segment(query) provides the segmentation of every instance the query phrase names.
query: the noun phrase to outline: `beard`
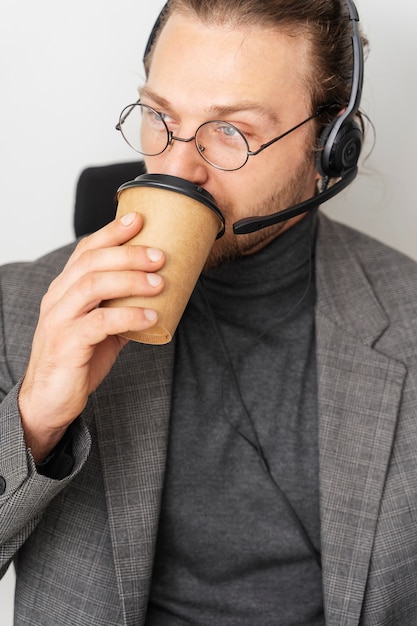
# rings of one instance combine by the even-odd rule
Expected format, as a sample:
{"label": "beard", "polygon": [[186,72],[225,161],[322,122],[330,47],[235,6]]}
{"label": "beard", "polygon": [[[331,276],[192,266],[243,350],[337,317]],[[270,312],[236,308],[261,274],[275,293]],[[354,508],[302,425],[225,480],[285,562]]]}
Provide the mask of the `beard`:
{"label": "beard", "polygon": [[[220,204],[221,209],[226,221],[226,227],[224,235],[214,243],[203,270],[209,270],[219,266],[226,265],[243,256],[255,253],[290,227],[303,216],[297,218],[290,221],[284,221],[249,234],[237,235],[233,234],[233,208],[231,202]],[[273,187],[269,195],[265,197],[245,212],[245,216],[265,216],[300,203],[306,198],[306,181],[312,180],[312,165],[310,159],[305,159],[284,187],[278,189]]]}

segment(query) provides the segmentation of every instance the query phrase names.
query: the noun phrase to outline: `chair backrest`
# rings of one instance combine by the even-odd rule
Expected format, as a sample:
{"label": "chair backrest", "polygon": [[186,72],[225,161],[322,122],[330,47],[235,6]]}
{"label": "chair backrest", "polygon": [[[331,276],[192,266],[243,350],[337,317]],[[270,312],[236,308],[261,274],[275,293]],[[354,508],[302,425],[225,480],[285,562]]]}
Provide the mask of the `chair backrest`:
{"label": "chair backrest", "polygon": [[89,167],[82,171],[77,182],[75,199],[74,220],[74,230],[77,237],[86,235],[97,230],[109,222],[114,218],[116,210],[116,203],[115,199],[117,190],[122,184],[135,178],[145,172],[144,162],[134,162],[119,163],[101,166]]}

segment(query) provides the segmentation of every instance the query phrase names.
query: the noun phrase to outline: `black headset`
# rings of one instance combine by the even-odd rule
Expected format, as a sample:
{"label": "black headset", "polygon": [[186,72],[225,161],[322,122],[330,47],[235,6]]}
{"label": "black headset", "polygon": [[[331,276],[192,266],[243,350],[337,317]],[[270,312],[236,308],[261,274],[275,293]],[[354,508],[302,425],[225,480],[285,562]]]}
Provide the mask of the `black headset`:
{"label": "black headset", "polygon": [[345,0],[349,9],[349,17],[352,23],[353,69],[351,92],[349,102],[344,112],[333,120],[322,132],[319,139],[319,148],[316,165],[320,174],[325,177],[334,178],[342,177],[346,172],[356,167],[363,143],[363,136],[361,128],[355,119],[360,104],[363,82],[363,50],[358,26],[359,16],[356,8],[352,0]]}
{"label": "black headset", "polygon": [[[289,219],[316,207],[332,198],[348,186],[356,177],[358,170],[357,164],[361,152],[363,141],[363,135],[362,130],[355,118],[358,112],[362,95],[364,68],[364,54],[358,25],[359,15],[353,0],[344,0],[348,7],[352,30],[353,68],[351,89],[349,101],[344,112],[336,116],[322,131],[319,137],[316,164],[317,169],[321,176],[326,180],[333,178],[340,180],[308,200],[273,214],[261,217],[252,217],[241,219],[233,225],[234,234],[246,234]],[[145,49],[144,62],[152,47],[167,9],[169,2],[167,2],[162,9],[153,27]]]}

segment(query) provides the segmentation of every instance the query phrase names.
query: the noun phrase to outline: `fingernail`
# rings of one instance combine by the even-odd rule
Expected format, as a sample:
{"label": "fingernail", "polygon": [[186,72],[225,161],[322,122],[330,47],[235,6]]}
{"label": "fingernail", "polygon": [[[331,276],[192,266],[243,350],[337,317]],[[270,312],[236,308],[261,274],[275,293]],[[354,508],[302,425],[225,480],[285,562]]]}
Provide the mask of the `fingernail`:
{"label": "fingernail", "polygon": [[156,287],[160,285],[162,280],[162,278],[160,275],[153,273],[148,273],[146,276],[148,282],[152,287]]}
{"label": "fingernail", "polygon": [[144,314],[145,318],[149,321],[155,321],[157,317],[157,313],[153,310],[149,309],[144,309]]}
{"label": "fingernail", "polygon": [[163,254],[161,250],[153,248],[147,248],[147,255],[150,261],[155,262],[157,262],[161,260]]}
{"label": "fingernail", "polygon": [[126,214],[125,215],[121,217],[121,223],[125,226],[129,226],[134,220],[136,215],[135,212],[130,213]]}

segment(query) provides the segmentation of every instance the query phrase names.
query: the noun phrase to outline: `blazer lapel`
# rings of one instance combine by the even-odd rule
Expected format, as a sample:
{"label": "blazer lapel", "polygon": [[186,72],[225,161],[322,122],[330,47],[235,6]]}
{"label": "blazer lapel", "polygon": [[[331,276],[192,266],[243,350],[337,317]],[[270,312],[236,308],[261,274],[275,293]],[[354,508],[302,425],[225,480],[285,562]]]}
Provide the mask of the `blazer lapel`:
{"label": "blazer lapel", "polygon": [[174,348],[172,343],[165,346],[147,346],[130,342],[123,350],[111,372],[94,395],[93,401],[97,419],[97,431],[107,500],[110,530],[112,539],[116,572],[126,625],[138,626],[144,622],[152,570],[152,563],[155,544],[164,474],[168,433]]}
{"label": "blazer lapel", "polygon": [[[357,260],[353,257],[334,225],[323,219],[320,225],[317,249],[317,317],[316,322],[318,382],[321,514],[323,578],[326,623],[330,626],[358,625],[368,573],[379,508],[391,451],[405,375],[405,366],[376,350],[374,345],[388,327],[388,321],[376,298]],[[325,238],[319,235],[325,231]]]}

